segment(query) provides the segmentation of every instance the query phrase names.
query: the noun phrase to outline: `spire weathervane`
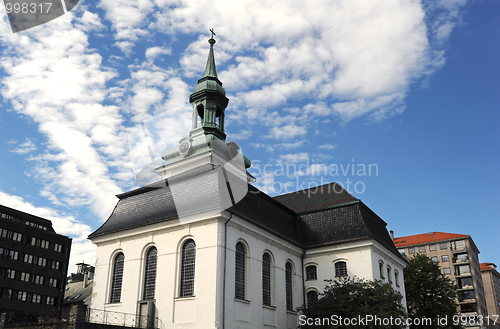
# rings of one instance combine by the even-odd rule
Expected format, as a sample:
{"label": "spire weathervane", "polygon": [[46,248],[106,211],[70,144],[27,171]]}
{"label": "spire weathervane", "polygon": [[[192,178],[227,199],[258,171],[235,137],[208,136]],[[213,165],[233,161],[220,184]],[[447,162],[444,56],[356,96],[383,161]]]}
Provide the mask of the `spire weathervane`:
{"label": "spire weathervane", "polygon": [[208,30],[212,33],[212,34],[210,39],[208,41],[212,47],[216,42],[215,39],[213,37],[216,35],[213,28]]}

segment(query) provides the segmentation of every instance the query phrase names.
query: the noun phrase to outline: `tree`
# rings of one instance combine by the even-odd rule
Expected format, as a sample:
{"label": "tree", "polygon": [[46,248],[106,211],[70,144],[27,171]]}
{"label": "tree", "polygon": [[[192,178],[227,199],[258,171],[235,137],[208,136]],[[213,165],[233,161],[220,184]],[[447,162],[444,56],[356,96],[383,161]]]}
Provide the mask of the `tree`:
{"label": "tree", "polygon": [[[434,261],[424,254],[418,254],[410,259],[409,263],[404,270],[404,278],[408,310],[408,316],[411,321],[413,319],[432,318],[432,326],[425,326],[428,328],[444,328],[437,323],[437,319],[447,319],[447,328],[462,328],[462,326],[453,326],[453,316],[457,314],[457,307],[456,300],[458,287],[449,279],[442,274],[438,263]],[[416,326],[410,326],[410,329],[417,328]]]}
{"label": "tree", "polygon": [[[299,317],[300,328],[308,329],[315,328],[404,328],[404,322],[406,318],[405,308],[402,304],[402,295],[393,289],[390,284],[384,283],[380,281],[369,281],[346,277],[338,280],[331,280],[327,281],[327,286],[315,305],[301,308],[302,313]],[[316,319],[320,319],[322,323],[318,323]]]}

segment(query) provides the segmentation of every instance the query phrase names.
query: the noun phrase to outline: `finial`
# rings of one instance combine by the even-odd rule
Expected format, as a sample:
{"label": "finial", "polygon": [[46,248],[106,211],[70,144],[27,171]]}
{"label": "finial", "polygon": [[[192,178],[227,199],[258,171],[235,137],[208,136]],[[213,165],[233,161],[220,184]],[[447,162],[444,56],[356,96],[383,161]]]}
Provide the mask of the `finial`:
{"label": "finial", "polygon": [[216,40],[212,37],[215,35],[216,35],[213,28],[208,30],[212,33],[212,34],[210,39],[208,41],[211,46],[216,43]]}

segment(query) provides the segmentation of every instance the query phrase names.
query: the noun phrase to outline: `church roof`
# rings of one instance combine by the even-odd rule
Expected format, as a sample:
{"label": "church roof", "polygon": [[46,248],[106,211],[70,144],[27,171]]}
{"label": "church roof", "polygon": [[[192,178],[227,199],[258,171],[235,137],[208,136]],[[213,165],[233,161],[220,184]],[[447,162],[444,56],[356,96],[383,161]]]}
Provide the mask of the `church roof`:
{"label": "church roof", "polygon": [[[374,239],[396,255],[401,258],[386,229],[386,223],[359,200],[355,198],[337,184],[333,183],[322,186],[318,189],[308,189],[272,198],[252,185],[249,185],[249,191],[243,199],[231,207],[227,211],[269,232],[300,247],[307,248],[317,247],[367,239]],[[153,224],[172,220],[178,218],[177,210],[167,181],[163,181],[163,187],[153,186],[142,187],[136,190],[118,195],[119,201],[107,221],[88,237],[91,238]]]}

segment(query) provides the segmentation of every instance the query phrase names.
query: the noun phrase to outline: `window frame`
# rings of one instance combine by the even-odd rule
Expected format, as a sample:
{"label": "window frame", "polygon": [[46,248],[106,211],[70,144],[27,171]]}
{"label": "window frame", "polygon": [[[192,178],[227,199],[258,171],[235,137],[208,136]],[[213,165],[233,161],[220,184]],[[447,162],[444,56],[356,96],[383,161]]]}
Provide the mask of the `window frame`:
{"label": "window frame", "polygon": [[288,260],[285,265],[285,290],[286,306],[286,310],[289,311],[294,311],[294,296],[293,292],[294,282],[294,274],[295,272],[293,263],[289,260]]}
{"label": "window frame", "polygon": [[[194,289],[195,280],[196,276],[196,242],[191,237],[182,243],[181,251],[180,268],[181,274],[180,272],[179,293],[179,297],[191,297],[195,296]],[[191,254],[186,254],[189,252]]]}
{"label": "window frame", "polygon": [[[338,278],[348,276],[347,263],[345,260],[341,260],[334,262],[334,274],[336,278]],[[337,268],[341,266],[341,264],[344,264],[344,268]],[[343,276],[342,273],[337,273],[341,271],[345,272],[345,274]]]}
{"label": "window frame", "polygon": [[[306,307],[311,307],[315,306],[319,299],[319,292],[315,289],[313,288],[306,291]],[[312,304],[310,297],[311,293],[314,293],[315,295],[315,300]]]}
{"label": "window frame", "polygon": [[247,247],[242,241],[238,241],[235,246],[235,298],[246,300],[246,276],[247,260],[246,262],[247,254]]}
{"label": "window frame", "polygon": [[112,273],[111,278],[110,290],[109,295],[109,303],[121,303],[121,294],[123,286],[124,267],[124,263],[125,257],[124,253],[120,251],[114,255],[113,260],[113,267],[111,273]]}
{"label": "window frame", "polygon": [[273,302],[273,296],[272,292],[273,286],[272,273],[273,261],[270,252],[264,252],[262,256],[262,277],[261,275],[262,282],[262,304],[265,306],[272,306]]}
{"label": "window frame", "polygon": [[145,251],[144,268],[144,275],[142,289],[142,300],[155,300],[156,281],[158,264],[158,251],[156,246],[151,246]]}
{"label": "window frame", "polygon": [[[305,266],[305,269],[306,281],[317,280],[317,264],[309,264]],[[314,268],[314,273],[313,271],[314,277],[310,277],[310,274],[313,274],[308,272],[308,268]]]}

